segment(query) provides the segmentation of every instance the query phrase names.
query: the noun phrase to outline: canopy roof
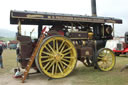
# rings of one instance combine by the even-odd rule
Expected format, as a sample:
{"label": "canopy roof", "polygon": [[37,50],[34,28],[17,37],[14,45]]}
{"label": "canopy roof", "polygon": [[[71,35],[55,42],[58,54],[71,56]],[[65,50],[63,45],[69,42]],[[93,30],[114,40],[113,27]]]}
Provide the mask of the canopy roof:
{"label": "canopy roof", "polygon": [[96,17],[92,16],[80,15],[66,14],[52,13],[42,12],[32,11],[34,12],[30,11],[10,11],[10,24],[18,24],[18,20],[20,19],[21,20],[21,24],[25,24],[36,25],[40,24],[49,25],[60,23],[62,23],[67,24],[72,22],[75,23],[116,23],[120,24],[123,22],[121,21],[123,20],[114,18],[106,17]]}

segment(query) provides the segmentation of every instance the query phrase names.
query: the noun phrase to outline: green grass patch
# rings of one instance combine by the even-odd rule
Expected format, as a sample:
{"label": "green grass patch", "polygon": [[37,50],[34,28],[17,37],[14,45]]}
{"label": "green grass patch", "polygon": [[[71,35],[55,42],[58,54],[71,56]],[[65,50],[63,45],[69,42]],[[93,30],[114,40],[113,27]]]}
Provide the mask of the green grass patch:
{"label": "green grass patch", "polygon": [[15,40],[15,38],[12,38],[0,37],[0,40],[6,41]]}
{"label": "green grass patch", "polygon": [[4,69],[0,69],[0,74],[8,73],[12,73],[13,69],[15,68],[17,64],[16,63],[16,50],[12,50],[6,49],[8,50],[4,50],[2,55],[3,57],[3,63]]}
{"label": "green grass patch", "polygon": [[[70,83],[70,85],[128,85],[128,69],[127,69],[122,72],[120,72],[121,68],[123,68],[127,63],[128,65],[128,57],[117,57],[116,62],[116,64],[113,70],[108,72],[102,72],[97,69],[95,69],[92,67],[86,67],[81,63],[79,61],[76,67],[72,73],[68,76],[66,78],[58,79],[50,81],[47,82],[51,82],[53,83],[57,82],[61,82],[64,81]],[[16,66],[17,65],[16,60],[16,55],[15,50],[11,50],[7,49],[6,51],[5,49],[3,55],[4,69],[0,69],[0,75],[3,74],[11,73],[13,76],[12,70],[13,72],[13,70]],[[39,78],[40,80],[40,77]]]}

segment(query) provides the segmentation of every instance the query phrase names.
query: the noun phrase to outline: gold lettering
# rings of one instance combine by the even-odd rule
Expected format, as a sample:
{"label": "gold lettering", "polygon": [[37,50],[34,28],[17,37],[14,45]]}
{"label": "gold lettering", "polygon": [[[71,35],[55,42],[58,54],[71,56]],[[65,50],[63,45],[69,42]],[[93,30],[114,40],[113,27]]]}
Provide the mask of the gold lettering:
{"label": "gold lettering", "polygon": [[51,16],[48,16],[48,19],[51,19]]}
{"label": "gold lettering", "polygon": [[68,17],[60,16],[56,16],[56,19],[61,20],[73,20],[73,17]]}
{"label": "gold lettering", "polygon": [[45,16],[41,15],[35,15],[27,14],[29,15],[25,15],[29,18],[40,18],[41,16],[41,18]]}
{"label": "gold lettering", "polygon": [[115,23],[115,21],[111,20],[106,20],[106,22],[113,23]]}
{"label": "gold lettering", "polygon": [[53,20],[54,18],[55,20],[55,16],[51,16]]}

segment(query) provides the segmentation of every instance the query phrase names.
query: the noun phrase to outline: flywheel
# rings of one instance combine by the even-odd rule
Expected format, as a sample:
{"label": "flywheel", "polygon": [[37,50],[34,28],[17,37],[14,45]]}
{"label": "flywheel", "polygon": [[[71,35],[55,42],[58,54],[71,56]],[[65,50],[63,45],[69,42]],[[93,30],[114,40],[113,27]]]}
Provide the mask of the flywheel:
{"label": "flywheel", "polygon": [[77,58],[77,54],[76,50],[74,46],[70,40],[63,36],[51,36],[47,38],[42,42],[42,43],[39,50],[38,54],[35,60],[36,60],[36,64],[41,73],[43,73],[49,77],[54,78],[61,78],[65,77],[71,73],[75,67],[76,66]]}

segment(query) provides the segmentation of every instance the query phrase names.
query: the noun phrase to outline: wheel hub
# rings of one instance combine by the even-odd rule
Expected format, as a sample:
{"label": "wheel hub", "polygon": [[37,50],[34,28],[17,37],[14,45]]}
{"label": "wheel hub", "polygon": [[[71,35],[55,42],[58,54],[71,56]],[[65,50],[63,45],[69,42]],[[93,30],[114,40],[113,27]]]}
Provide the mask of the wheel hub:
{"label": "wheel hub", "polygon": [[58,53],[54,55],[55,62],[56,61],[60,61],[61,59],[61,55]]}
{"label": "wheel hub", "polygon": [[108,60],[107,57],[104,57],[103,60],[105,62]]}

